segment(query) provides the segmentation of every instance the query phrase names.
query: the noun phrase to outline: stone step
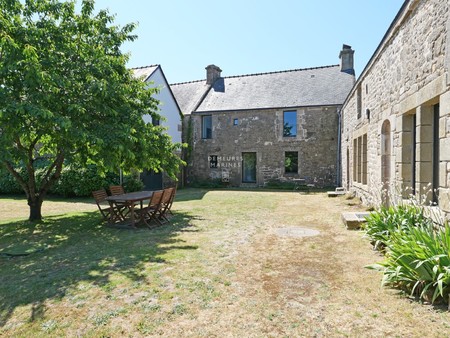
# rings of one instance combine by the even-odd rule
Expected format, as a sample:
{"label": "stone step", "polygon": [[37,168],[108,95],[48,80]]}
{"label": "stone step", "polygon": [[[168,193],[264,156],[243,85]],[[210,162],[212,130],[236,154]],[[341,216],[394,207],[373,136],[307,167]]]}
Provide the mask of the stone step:
{"label": "stone step", "polygon": [[356,229],[360,229],[362,224],[366,222],[366,221],[365,217],[369,216],[371,212],[345,212],[341,214],[341,216],[342,220],[347,229],[352,230]]}

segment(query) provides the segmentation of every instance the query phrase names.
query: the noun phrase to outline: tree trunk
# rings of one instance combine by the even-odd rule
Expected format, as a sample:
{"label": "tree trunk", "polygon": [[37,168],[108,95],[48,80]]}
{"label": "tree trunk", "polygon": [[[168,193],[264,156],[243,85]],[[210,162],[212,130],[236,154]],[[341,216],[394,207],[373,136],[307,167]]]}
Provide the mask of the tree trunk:
{"label": "tree trunk", "polygon": [[41,209],[43,201],[41,197],[39,196],[34,196],[34,198],[30,197],[28,199],[28,204],[30,208],[29,221],[41,221],[42,219]]}

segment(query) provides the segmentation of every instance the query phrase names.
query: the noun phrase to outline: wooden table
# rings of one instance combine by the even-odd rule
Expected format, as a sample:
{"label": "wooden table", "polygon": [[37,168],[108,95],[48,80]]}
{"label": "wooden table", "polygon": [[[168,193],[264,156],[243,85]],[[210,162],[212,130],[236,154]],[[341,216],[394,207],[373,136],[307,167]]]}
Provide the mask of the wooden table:
{"label": "wooden table", "polygon": [[153,195],[153,191],[141,191],[137,192],[134,192],[117,195],[109,196],[105,199],[109,202],[111,210],[110,217],[110,223],[113,223],[117,215],[114,212],[114,205],[117,204],[123,205],[128,208],[129,208],[131,216],[131,222],[130,226],[135,227],[136,223],[134,209],[137,202],[139,202],[142,209],[143,205],[143,201],[151,199],[152,195]]}

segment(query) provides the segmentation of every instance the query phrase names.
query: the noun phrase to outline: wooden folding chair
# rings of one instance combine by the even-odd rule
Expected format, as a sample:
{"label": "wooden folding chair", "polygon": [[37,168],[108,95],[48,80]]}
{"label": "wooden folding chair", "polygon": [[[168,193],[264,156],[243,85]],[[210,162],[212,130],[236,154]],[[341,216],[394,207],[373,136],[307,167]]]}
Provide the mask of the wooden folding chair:
{"label": "wooden folding chair", "polygon": [[163,195],[163,190],[159,190],[154,192],[149,202],[148,206],[144,207],[138,211],[139,215],[141,221],[146,224],[150,229],[151,227],[150,222],[153,220],[160,225],[163,223],[159,220],[160,211],[161,207],[161,203]]}
{"label": "wooden folding chair", "polygon": [[[121,211],[117,206],[111,205],[111,203],[107,202],[106,199],[108,196],[105,189],[99,189],[101,190],[93,191],[92,193],[101,214],[106,221],[111,222],[120,221],[124,219],[124,217]],[[113,214],[110,213],[112,209]]]}
{"label": "wooden folding chair", "polygon": [[168,204],[165,212],[166,214],[170,213],[172,215],[174,214],[171,212],[171,208],[176,194],[176,188],[178,187],[174,186],[172,189],[172,193],[170,197],[170,200]]}
{"label": "wooden folding chair", "polygon": [[109,188],[111,195],[118,195],[125,194],[125,192],[123,186],[119,185],[111,185]]}
{"label": "wooden folding chair", "polygon": [[[125,190],[124,190],[123,186],[119,185],[110,185],[109,188],[111,195],[114,196],[125,194]],[[124,218],[129,215],[130,211],[130,206],[124,203],[116,202],[117,207],[119,208]]]}
{"label": "wooden folding chair", "polygon": [[163,195],[161,201],[161,206],[159,212],[159,220],[164,223],[165,222],[169,222],[169,220],[167,217],[167,213],[172,197],[174,188],[167,188],[163,190]]}

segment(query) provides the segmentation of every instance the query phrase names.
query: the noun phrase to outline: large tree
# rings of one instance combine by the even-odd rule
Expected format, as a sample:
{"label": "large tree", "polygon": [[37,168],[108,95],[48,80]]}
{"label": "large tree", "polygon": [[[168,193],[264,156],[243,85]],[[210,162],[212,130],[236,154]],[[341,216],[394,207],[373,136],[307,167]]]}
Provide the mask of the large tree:
{"label": "large tree", "polygon": [[[144,168],[166,171],[171,177],[175,175],[181,162],[174,152],[180,146],[173,143],[162,127],[144,123],[142,115],[149,114],[156,119],[161,119],[157,112],[157,102],[153,97],[155,90],[147,88],[142,80],[134,78],[132,72],[125,66],[129,56],[119,50],[123,42],[136,39],[132,32],[136,25],[115,26],[113,16],[103,10],[95,13],[93,0],[82,0],[80,12],[76,10],[75,1],[61,2],[57,0],[0,0],[0,161],[15,178],[25,191],[30,209],[30,220],[40,220],[42,203],[49,189],[58,179],[65,162],[94,163],[103,171],[118,169]],[[37,161],[42,159],[46,162],[45,175],[38,180],[35,174]],[[25,175],[21,169],[25,167]]]}

